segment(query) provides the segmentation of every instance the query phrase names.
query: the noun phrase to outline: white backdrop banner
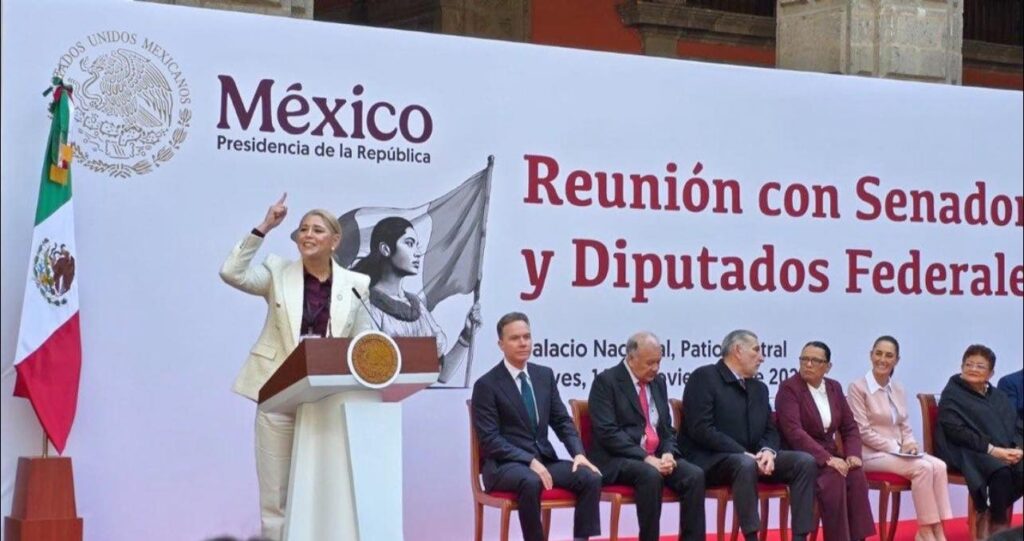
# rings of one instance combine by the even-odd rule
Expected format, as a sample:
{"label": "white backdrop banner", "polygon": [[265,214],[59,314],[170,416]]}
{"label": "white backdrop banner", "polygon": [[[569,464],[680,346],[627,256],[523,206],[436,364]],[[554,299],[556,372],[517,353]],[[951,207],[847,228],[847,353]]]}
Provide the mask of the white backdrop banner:
{"label": "white backdrop banner", "polygon": [[[754,330],[767,347],[761,375],[772,390],[796,369],[799,350],[807,340],[824,340],[835,352],[832,376],[846,383],[866,373],[873,338],[888,333],[901,339],[902,361],[896,373],[911,393],[940,391],[969,343],[985,343],[998,353],[997,376],[1020,367],[1024,345],[1024,218],[1021,93],[706,64],[373,29],[135,2],[92,4],[17,1],[3,3],[2,206],[3,514],[10,513],[16,458],[38,452],[39,430],[27,401],[11,398],[11,374],[47,117],[42,91],[57,74],[76,87],[79,150],[74,165],[83,360],[78,417],[66,451],[74,459],[78,504],[89,540],[203,539],[220,534],[246,536],[258,533],[258,504],[253,449],[253,404],[229,391],[266,315],[264,303],[222,284],[217,271],[230,250],[285,191],[291,211],[283,227],[270,234],[260,255],[298,256],[288,234],[308,208],[323,207],[344,218],[347,236],[338,257],[360,261],[377,220],[398,215],[413,222],[425,255],[401,287],[424,300],[447,364],[445,382],[406,401],[403,421],[406,539],[470,539],[473,514],[468,479],[468,386],[499,360],[494,325],[503,313],[519,309],[532,317],[535,360],[557,372],[564,399],[586,397],[595,372],[619,362],[627,335],[646,328],[663,338],[670,391],[678,397],[692,369],[717,360],[719,340],[734,327]],[[477,295],[483,319],[468,356],[457,340]],[[558,512],[553,538],[571,537],[569,512]],[[497,538],[497,514],[487,513],[487,538]],[[675,531],[676,510],[664,513],[664,531]],[[966,496],[954,488],[953,503],[962,515]]]}

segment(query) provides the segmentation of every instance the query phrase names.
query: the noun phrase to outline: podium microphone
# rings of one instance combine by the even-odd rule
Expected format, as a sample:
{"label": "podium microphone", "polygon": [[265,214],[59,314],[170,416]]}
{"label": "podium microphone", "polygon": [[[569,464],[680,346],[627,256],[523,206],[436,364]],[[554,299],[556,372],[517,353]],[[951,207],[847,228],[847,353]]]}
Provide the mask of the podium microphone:
{"label": "podium microphone", "polygon": [[383,332],[381,325],[375,320],[372,314],[364,300],[360,294],[354,286],[351,289],[352,292],[359,301],[376,328],[377,331],[386,334],[388,334]]}

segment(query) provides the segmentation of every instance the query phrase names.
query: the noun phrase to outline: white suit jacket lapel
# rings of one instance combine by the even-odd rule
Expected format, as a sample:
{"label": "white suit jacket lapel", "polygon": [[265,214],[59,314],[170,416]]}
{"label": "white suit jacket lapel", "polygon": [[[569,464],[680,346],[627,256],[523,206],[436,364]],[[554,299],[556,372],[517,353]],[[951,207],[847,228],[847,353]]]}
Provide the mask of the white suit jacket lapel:
{"label": "white suit jacket lapel", "polygon": [[301,323],[303,312],[304,291],[303,266],[301,261],[296,261],[286,267],[283,278],[283,287],[292,344],[286,349],[291,350],[298,344]]}

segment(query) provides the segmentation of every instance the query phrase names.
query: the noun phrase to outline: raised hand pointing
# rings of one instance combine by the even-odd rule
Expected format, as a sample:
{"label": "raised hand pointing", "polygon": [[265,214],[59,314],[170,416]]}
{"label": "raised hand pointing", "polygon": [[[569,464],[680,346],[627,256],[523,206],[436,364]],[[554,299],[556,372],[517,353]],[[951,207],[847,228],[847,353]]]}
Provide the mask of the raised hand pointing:
{"label": "raised hand pointing", "polygon": [[277,202],[270,206],[262,223],[257,228],[261,233],[266,234],[271,230],[275,228],[282,223],[287,214],[288,209],[285,203],[287,193],[285,192]]}

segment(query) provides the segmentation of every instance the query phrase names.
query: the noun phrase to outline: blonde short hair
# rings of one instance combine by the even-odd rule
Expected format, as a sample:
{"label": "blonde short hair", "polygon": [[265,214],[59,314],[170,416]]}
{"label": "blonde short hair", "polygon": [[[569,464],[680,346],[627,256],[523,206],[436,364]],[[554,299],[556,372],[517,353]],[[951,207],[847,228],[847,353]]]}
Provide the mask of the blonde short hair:
{"label": "blonde short hair", "polygon": [[[339,220],[330,212],[324,209],[312,209],[304,214],[300,222],[300,226],[301,228],[301,223],[311,216],[316,216],[322,219],[331,233],[341,235],[342,233],[342,229]],[[291,233],[291,240],[296,240],[298,236],[298,228]]]}

